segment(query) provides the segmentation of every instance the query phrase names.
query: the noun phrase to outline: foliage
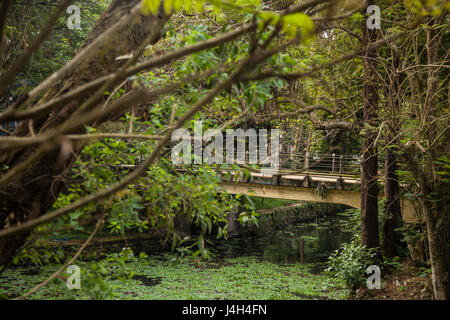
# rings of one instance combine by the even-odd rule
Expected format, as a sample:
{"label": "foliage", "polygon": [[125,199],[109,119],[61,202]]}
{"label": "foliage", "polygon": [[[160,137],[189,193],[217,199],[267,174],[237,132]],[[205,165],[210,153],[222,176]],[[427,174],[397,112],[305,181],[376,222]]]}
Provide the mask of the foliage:
{"label": "foliage", "polygon": [[[389,93],[392,57],[388,47],[382,47],[378,56],[380,81],[378,119],[384,119],[382,126],[364,123],[361,108],[363,104],[362,89],[365,80],[364,65],[360,55],[335,64],[329,62],[361,47],[363,14],[359,13],[319,25],[323,33],[314,38],[315,26],[312,17],[300,12],[288,14],[268,10],[266,3],[258,0],[229,2],[220,0],[142,0],[143,14],[157,14],[160,8],[172,16],[163,39],[158,44],[147,47],[144,58],[157,56],[163,52],[199,43],[248,22],[256,21],[259,27],[255,31],[212,48],[189,55],[167,66],[140,73],[127,79],[134,87],[157,88],[173,83],[186,76],[213,70],[213,74],[203,79],[199,78],[126,114],[115,123],[108,122],[100,129],[86,127],[86,133],[112,132],[163,135],[185,112],[188,108],[228,75],[228,71],[251,52],[256,44],[261,45],[272,38],[266,49],[272,49],[298,36],[302,42],[273,55],[256,68],[256,72],[301,73],[315,68],[314,75],[300,81],[287,77],[271,78],[234,84],[221,93],[189,122],[185,123],[185,128],[191,128],[194,120],[203,120],[205,130],[220,126],[230,119],[248,114],[234,124],[265,128],[284,128],[285,144],[301,144],[298,149],[324,153],[338,149],[343,154],[360,152],[362,141],[367,134],[380,132],[375,144],[395,150],[400,159],[410,158],[408,162],[403,161],[398,172],[402,187],[408,190],[406,196],[430,206],[438,217],[448,206],[450,161],[447,155],[448,106],[447,73],[445,66],[447,31],[431,38],[429,32],[443,30],[448,26],[448,15],[437,25],[431,20],[449,10],[447,1],[408,1],[387,5],[383,12],[383,36],[387,37],[404,31],[407,22],[419,17],[423,23],[395,42],[396,51],[403,55],[397,72],[411,81],[402,81],[398,92]],[[251,224],[258,225],[257,203],[247,196],[232,197],[220,191],[220,178],[213,167],[201,166],[196,171],[186,167],[182,173],[171,165],[166,148],[158,162],[126,189],[96,203],[91,203],[35,230],[27,239],[27,245],[13,261],[18,264],[27,263],[43,266],[52,262],[60,263],[65,257],[64,250],[49,245],[51,241],[84,238],[92,231],[92,224],[100,217],[105,218],[105,227],[98,233],[124,235],[137,232],[164,232],[165,239],[181,254],[208,257],[205,243],[210,235],[226,238],[227,214],[239,203],[241,211],[237,220],[244,225]],[[120,181],[152,152],[156,143],[148,140],[126,140],[110,138],[86,145],[69,172],[66,189],[56,197],[53,209],[61,208]],[[6,99],[14,101],[21,94],[69,61],[80,47],[89,30],[109,1],[80,1],[83,11],[82,30],[67,31],[63,15],[55,25],[55,32],[34,56],[32,62],[19,74]],[[20,55],[36,36],[51,12],[48,7],[24,6],[23,12],[15,7],[5,26],[5,38],[8,44],[1,71]],[[356,238],[330,257],[329,271],[352,286],[360,285],[365,266],[373,257],[373,253],[364,249]],[[85,272],[87,294],[95,298],[113,297],[113,291],[106,282],[109,272],[117,272],[107,260],[90,265]],[[359,129],[349,132],[342,130],[323,130],[316,124],[327,120],[346,121]],[[349,229],[355,234],[360,233],[360,210],[350,210],[345,213]],[[403,229],[406,240],[423,240],[426,234],[416,226]],[[105,98],[114,101],[129,93],[122,85],[114,91],[105,91]],[[435,54],[427,55],[432,49],[427,39],[443,39]],[[323,107],[310,115],[301,113],[303,105]],[[345,12],[339,3],[326,13],[328,17]],[[399,98],[398,104],[405,108],[400,112],[389,109],[393,97]],[[384,141],[383,136],[396,126],[395,141]],[[427,93],[422,100],[420,87],[430,90],[436,87],[440,90]],[[384,220],[383,205],[379,205],[379,224]],[[278,27],[282,30],[282,37],[270,38]],[[118,261],[131,258],[128,253],[111,259]],[[426,73],[434,68],[440,71],[439,77]],[[184,231],[182,224],[195,226],[195,230]],[[317,194],[326,197],[326,189],[318,188]],[[327,19],[320,13],[314,17],[319,21]],[[429,96],[436,100],[426,106]],[[269,120],[259,120],[258,116],[264,116]],[[429,85],[436,78],[440,83]],[[1,170],[11,169],[7,164]],[[305,131],[312,133],[306,138]],[[399,262],[391,261],[393,267]]]}
{"label": "foliage", "polygon": [[36,247],[43,242],[37,242],[37,245],[34,247],[26,246],[19,254],[15,256],[13,260],[13,264],[18,265],[29,265],[42,266],[51,263],[61,263],[66,256],[64,252],[61,248],[56,249],[46,246]]}
{"label": "foliage", "polygon": [[304,13],[294,13],[283,16],[281,16],[274,12],[262,11],[258,10],[261,6],[259,1],[253,1],[256,3],[247,2],[242,6],[242,2],[232,3],[226,1],[216,0],[207,1],[203,0],[144,0],[142,4],[142,12],[145,14],[156,14],[162,2],[165,13],[170,14],[178,12],[182,10],[189,14],[194,13],[201,13],[208,7],[213,9],[215,14],[219,14],[222,10],[226,11],[233,10],[243,13],[256,13],[261,20],[259,25],[261,29],[265,21],[273,25],[281,23],[282,29],[288,37],[294,37],[299,29],[302,36],[302,40],[307,40],[311,38],[315,27],[313,20],[309,16]]}
{"label": "foliage", "polygon": [[363,246],[359,237],[355,236],[350,243],[344,243],[340,249],[336,250],[330,255],[326,271],[331,275],[336,276],[343,280],[346,284],[348,286],[355,289],[365,283],[367,279],[366,270],[368,266],[377,264],[376,253],[376,249],[372,248],[368,249]]}
{"label": "foliage", "polygon": [[82,282],[80,292],[74,291],[75,290],[68,291],[66,298],[76,298],[81,296],[79,295],[88,295],[90,299],[94,299],[96,300],[110,298],[114,297],[113,289],[110,284],[110,280],[119,280],[124,283],[133,277],[134,273],[133,269],[130,267],[130,263],[138,263],[146,265],[146,255],[142,254],[136,257],[131,249],[127,248],[123,248],[122,252],[107,255],[105,258],[98,262],[91,263],[88,268],[83,268],[81,275]]}
{"label": "foliage", "polygon": [[[10,93],[13,97],[21,94],[44,79],[71,59],[76,52],[80,47],[94,23],[105,9],[110,0],[100,0],[96,1],[84,0],[79,0],[71,3],[80,7],[82,14],[81,25],[81,29],[70,30],[66,27],[67,15],[63,14],[54,26],[55,30],[50,38],[43,43],[42,48],[34,55],[30,64],[20,73],[15,82]],[[8,18],[7,24],[5,27],[5,36],[8,40],[8,47],[5,56],[8,58],[1,64],[2,70],[12,61],[16,59],[36,36],[47,21],[55,7],[54,5],[49,5],[45,3],[38,3],[33,5],[25,4],[14,7]]]}
{"label": "foliage", "polygon": [[[206,299],[277,299],[301,300],[308,299],[344,299],[349,296],[349,291],[344,287],[342,282],[329,276],[311,274],[308,270],[310,266],[298,264],[279,265],[257,259],[253,257],[242,257],[209,262],[200,264],[193,258],[187,258],[177,263],[173,263],[173,255],[167,255],[160,257],[154,256],[133,261],[124,264],[128,270],[122,273],[124,277],[117,279],[111,274],[118,271],[111,268],[116,264],[103,263],[106,270],[95,269],[89,269],[88,273],[93,275],[92,283],[87,283],[83,273],[81,291],[72,290],[69,297],[65,283],[58,281],[54,281],[30,297],[30,299],[57,299],[64,293],[66,298],[89,299],[141,299],[145,300]],[[0,287],[7,290],[11,294],[16,294],[29,288],[34,279],[41,280],[57,266],[46,266],[39,274],[33,277],[20,275],[21,268],[7,270],[5,274],[9,279],[17,279],[19,285],[11,286],[13,281],[0,282]],[[152,284],[145,284],[141,279],[148,279]],[[106,290],[107,295],[100,292],[101,287]],[[87,288],[95,289],[95,294]],[[83,271],[85,265],[79,264]],[[131,276],[131,270],[135,273]]]}

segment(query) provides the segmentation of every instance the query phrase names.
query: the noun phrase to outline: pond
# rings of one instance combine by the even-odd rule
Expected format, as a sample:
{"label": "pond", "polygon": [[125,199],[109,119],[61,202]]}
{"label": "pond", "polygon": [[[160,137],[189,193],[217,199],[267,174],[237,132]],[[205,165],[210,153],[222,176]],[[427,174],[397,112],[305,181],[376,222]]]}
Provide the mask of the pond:
{"label": "pond", "polygon": [[[111,269],[109,273],[98,278],[92,278],[95,274],[89,262],[77,261],[76,263],[83,271],[81,282],[82,291],[68,291],[65,281],[56,279],[32,295],[29,299],[163,299],[289,299],[345,299],[349,297],[350,292],[341,281],[321,272],[330,252],[338,248],[342,242],[349,241],[352,234],[344,231],[342,222],[337,216],[326,216],[299,223],[292,223],[277,231],[270,232],[258,237],[234,237],[227,240],[216,241],[213,251],[213,259],[205,261],[187,256],[181,259],[171,254],[153,254],[144,259],[126,264],[126,268],[133,273],[132,278],[117,279],[117,269]],[[52,264],[38,268],[22,267],[8,269],[0,278],[0,298],[11,298],[19,296],[43,281],[61,266]]]}
{"label": "pond", "polygon": [[331,251],[339,248],[342,243],[350,241],[352,234],[343,228],[344,221],[342,217],[331,215],[317,217],[310,220],[289,225],[280,230],[268,233],[262,236],[246,238],[242,236],[234,237],[224,241],[217,242],[213,250],[219,257],[230,258],[245,256],[252,256],[257,257],[264,261],[280,264],[300,263],[305,264],[326,262]]}

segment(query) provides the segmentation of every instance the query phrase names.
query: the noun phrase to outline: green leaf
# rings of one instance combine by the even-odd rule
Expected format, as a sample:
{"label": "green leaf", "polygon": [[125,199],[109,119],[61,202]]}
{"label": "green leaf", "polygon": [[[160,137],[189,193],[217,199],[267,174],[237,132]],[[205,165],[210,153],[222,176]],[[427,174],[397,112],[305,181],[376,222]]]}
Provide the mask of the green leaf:
{"label": "green leaf", "polygon": [[171,14],[174,9],[174,2],[176,1],[172,0],[164,0],[164,1],[163,5],[165,13],[169,15],[170,14]]}
{"label": "green leaf", "polygon": [[162,0],[143,0],[142,5],[141,12],[145,15],[149,15],[150,13],[154,15],[157,14],[161,1]]}
{"label": "green leaf", "polygon": [[314,23],[311,18],[307,15],[303,13],[295,13],[284,16],[282,20],[283,24],[282,30],[287,33],[288,36],[292,38],[296,35],[298,29],[300,29],[302,40],[307,40],[311,38],[313,34],[315,27]]}

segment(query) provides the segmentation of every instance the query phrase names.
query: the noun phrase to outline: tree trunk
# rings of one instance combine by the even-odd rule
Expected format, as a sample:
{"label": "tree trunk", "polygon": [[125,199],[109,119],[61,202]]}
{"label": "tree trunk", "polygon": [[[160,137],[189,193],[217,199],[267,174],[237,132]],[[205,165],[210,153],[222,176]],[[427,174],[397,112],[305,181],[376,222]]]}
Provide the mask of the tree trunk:
{"label": "tree trunk", "polygon": [[[425,201],[424,206],[426,220],[429,249],[432,272],[432,279],[434,298],[438,300],[446,300],[450,299],[450,294],[449,253],[450,247],[449,242],[450,238],[449,231],[449,223],[448,206],[440,207],[442,206],[437,207],[436,204],[430,201]],[[447,212],[447,214],[442,214],[443,212]]]}
{"label": "tree trunk", "polygon": [[401,217],[401,213],[398,177],[395,172],[397,169],[397,161],[396,157],[391,149],[387,148],[386,150],[385,169],[385,197],[386,199],[384,204],[385,208],[385,216],[383,226],[383,243],[384,255],[389,258],[395,257],[398,253],[397,248],[399,244],[399,239],[397,238],[395,230],[398,226],[399,221]]}
{"label": "tree trunk", "polygon": [[[407,148],[403,156],[405,160],[405,164],[409,167],[418,185],[418,192],[421,196],[418,199],[426,224],[429,253],[432,272],[432,281],[434,296],[435,299],[444,300],[448,300],[450,296],[449,265],[450,251],[450,227],[449,204],[445,194],[433,192],[435,188],[433,179],[429,179],[425,174],[421,163],[417,162],[414,156],[418,150]],[[450,182],[441,182],[440,190],[450,190]]]}
{"label": "tree trunk", "polygon": [[[376,133],[370,130],[366,134],[363,145],[361,187],[361,220],[362,244],[368,248],[374,248],[379,247],[378,212],[378,188],[377,171],[378,165],[377,148],[375,144],[375,137]],[[364,123],[369,125],[373,128],[378,127],[378,91],[376,71],[377,65],[377,54],[376,50],[367,50],[363,59],[365,74],[363,81],[363,97],[364,103],[363,107],[364,117],[363,116]],[[371,30],[367,28],[366,21],[363,22],[363,45],[367,46],[376,40],[376,29]],[[374,4],[374,1],[368,1],[368,5]]]}
{"label": "tree trunk", "polygon": [[[101,44],[97,49],[80,59],[81,49],[71,62],[76,62],[76,66],[43,94],[40,102],[48,101],[56,96],[113,71],[123,64],[123,60],[116,61],[117,57],[131,52],[158,29],[161,34],[161,27],[168,17],[144,16],[139,13],[131,19],[130,11],[141,0],[113,0],[94,26],[84,43],[83,49],[97,39]],[[69,171],[75,156],[70,152],[63,157],[63,150],[68,142],[62,142],[54,145],[52,149],[15,177],[14,180],[0,187],[1,198],[0,203],[0,228],[19,224],[44,214],[50,209],[64,186],[64,176]],[[34,131],[41,134],[69,119],[79,106],[90,97],[91,93],[86,93],[83,97],[57,108],[42,120],[33,122]],[[0,240],[0,266],[6,266],[23,243],[28,234],[23,234],[10,238]],[[26,160],[36,149],[17,150],[0,156],[0,166],[7,165],[12,168]],[[14,136],[25,136],[30,135],[28,121],[23,121],[14,132]],[[110,36],[106,37],[108,30],[113,25],[121,27]],[[71,146],[77,152],[79,148]]]}
{"label": "tree trunk", "polygon": [[383,226],[383,243],[384,255],[389,258],[395,257],[398,253],[397,248],[400,244],[397,236],[395,230],[401,223],[401,210],[398,178],[396,172],[398,168],[397,158],[395,153],[398,149],[393,147],[391,142],[399,131],[399,84],[401,80],[398,71],[400,64],[400,60],[397,52],[391,50],[391,69],[389,75],[390,81],[389,86],[386,91],[387,101],[388,99],[386,111],[390,122],[387,130],[386,137],[385,168],[385,183],[384,187],[385,201],[384,206],[385,210],[385,214]]}
{"label": "tree trunk", "polygon": [[[435,164],[433,160],[438,158],[443,155],[448,155],[448,140],[438,148],[432,148],[429,152],[430,155],[424,163],[422,171],[425,172],[425,178],[421,185],[421,193],[424,197],[423,205],[427,229],[428,242],[432,272],[432,279],[434,295],[435,299],[444,300],[450,299],[449,273],[449,216],[448,191],[450,188],[450,183],[437,178]],[[428,73],[427,78],[427,87],[423,112],[422,123],[427,124],[429,129],[424,130],[424,140],[428,139],[432,140],[439,136],[440,131],[434,120],[435,120],[437,111],[437,95],[440,81],[445,77],[439,77],[439,70],[436,66],[439,62],[439,49],[442,44],[442,38],[443,34],[441,29],[436,27],[444,22],[443,16],[429,19],[427,30],[427,40],[426,44],[427,52]]]}

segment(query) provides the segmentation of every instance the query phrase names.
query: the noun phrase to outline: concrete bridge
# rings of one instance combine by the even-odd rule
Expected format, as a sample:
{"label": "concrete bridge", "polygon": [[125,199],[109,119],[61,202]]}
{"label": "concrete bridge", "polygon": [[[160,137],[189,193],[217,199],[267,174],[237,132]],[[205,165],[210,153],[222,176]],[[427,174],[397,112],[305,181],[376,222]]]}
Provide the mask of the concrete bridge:
{"label": "concrete bridge", "polygon": [[[224,190],[231,194],[246,194],[252,196],[293,200],[342,204],[357,208],[361,207],[360,177],[346,177],[320,174],[320,173],[309,172],[302,174],[285,174],[279,173],[275,174],[265,173],[252,173],[244,180],[234,181],[223,179],[222,186]],[[413,222],[417,221],[416,213],[412,204],[408,199],[400,198],[401,205],[402,217],[405,222]],[[384,194],[380,192],[379,199],[383,198]]]}
{"label": "concrete bridge", "polygon": [[[342,204],[355,208],[361,208],[361,196],[360,185],[361,165],[359,155],[313,154],[305,153],[279,152],[279,168],[275,171],[261,165],[261,170],[253,170],[258,172],[252,172],[246,177],[231,168],[221,169],[222,185],[225,191],[231,194],[245,194],[251,196],[315,202],[320,202]],[[413,205],[408,199],[400,198],[402,217],[405,222],[417,222],[418,218]],[[379,156],[379,177],[383,177],[384,159]],[[245,155],[245,163],[248,163],[248,151]],[[383,191],[379,195],[379,201],[384,197]],[[384,184],[381,178],[379,183]]]}

